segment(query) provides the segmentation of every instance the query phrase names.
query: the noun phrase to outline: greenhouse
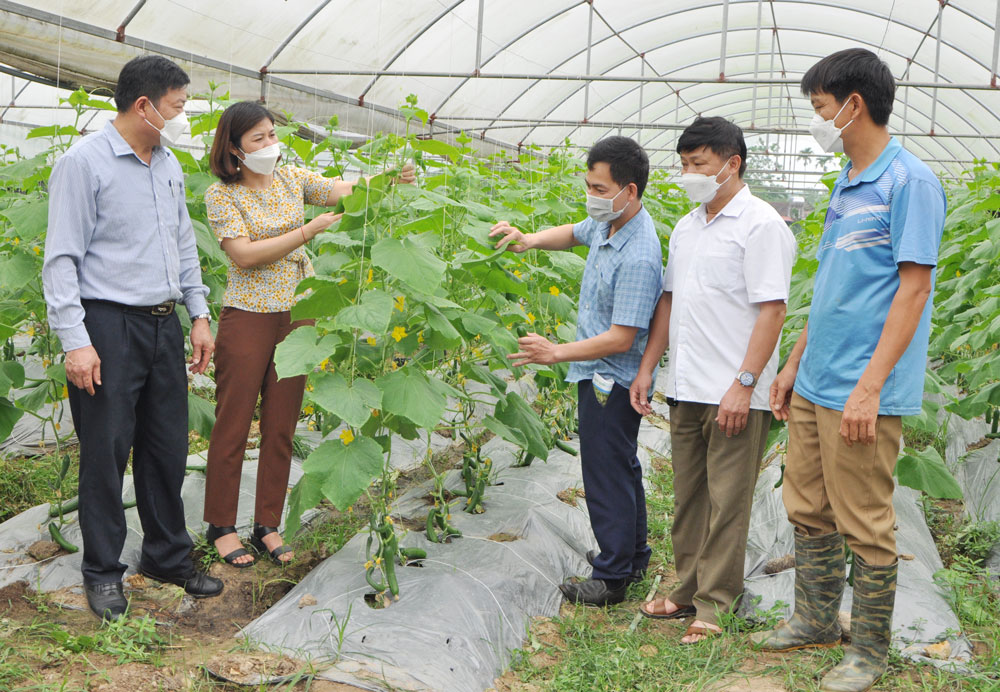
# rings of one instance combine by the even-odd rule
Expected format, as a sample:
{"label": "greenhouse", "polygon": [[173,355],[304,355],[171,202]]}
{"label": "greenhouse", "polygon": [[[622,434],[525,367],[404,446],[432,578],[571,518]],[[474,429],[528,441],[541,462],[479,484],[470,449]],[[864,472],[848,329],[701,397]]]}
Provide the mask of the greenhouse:
{"label": "greenhouse", "polygon": [[0,0],[0,690],[424,690],[494,692],[621,690],[998,690],[1000,674],[1000,0],[393,1]]}

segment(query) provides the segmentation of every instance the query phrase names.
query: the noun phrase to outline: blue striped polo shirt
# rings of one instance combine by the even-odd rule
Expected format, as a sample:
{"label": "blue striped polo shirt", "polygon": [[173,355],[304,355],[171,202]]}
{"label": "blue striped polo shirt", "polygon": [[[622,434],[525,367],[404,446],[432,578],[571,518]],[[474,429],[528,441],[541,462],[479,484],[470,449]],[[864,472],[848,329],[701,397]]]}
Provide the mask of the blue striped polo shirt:
{"label": "blue striped polo shirt", "polygon": [[[905,262],[936,266],[947,204],[942,187],[931,170],[892,138],[876,161],[851,180],[847,179],[852,164],[847,165],[835,183],[825,221],[825,229],[816,254],[819,264],[815,278],[813,299],[808,321],[808,339],[794,386],[796,392],[811,402],[827,408],[842,410],[874,353],[899,284],[898,263]],[[933,298],[934,277],[932,273],[932,289],[911,342],[887,378],[880,395],[879,415],[913,415],[921,411]]]}

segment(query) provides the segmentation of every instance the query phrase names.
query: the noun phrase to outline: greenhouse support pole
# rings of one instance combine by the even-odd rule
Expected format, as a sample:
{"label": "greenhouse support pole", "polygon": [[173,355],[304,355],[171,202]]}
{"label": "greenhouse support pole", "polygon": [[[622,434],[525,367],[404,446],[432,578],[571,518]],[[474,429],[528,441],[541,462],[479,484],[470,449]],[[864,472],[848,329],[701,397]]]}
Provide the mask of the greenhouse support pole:
{"label": "greenhouse support pole", "polygon": [[477,27],[477,39],[476,48],[475,67],[474,74],[478,75],[480,71],[482,63],[482,47],[485,0],[479,0]]}
{"label": "greenhouse support pole", "polygon": [[723,13],[721,32],[720,61],[719,59],[719,81],[725,81],[725,68],[727,48],[727,39],[729,15],[729,0],[724,0],[722,9]]}
{"label": "greenhouse support pole", "polygon": [[1000,62],[1000,1],[997,4],[997,14],[994,26],[994,40],[992,64],[991,87],[998,88],[998,62]]}
{"label": "greenhouse support pole", "polygon": [[940,70],[940,59],[942,39],[943,12],[946,4],[942,2],[939,7],[937,22],[937,33],[936,48],[934,70],[934,80],[935,86],[932,93],[931,119],[929,132],[933,135],[935,133],[937,104],[938,100],[938,89],[936,85],[939,80]]}
{"label": "greenhouse support pole", "polygon": [[[593,0],[587,0],[589,5],[587,46],[586,55],[586,73],[589,75],[591,71],[592,39],[593,20],[594,16]],[[585,85],[584,96],[583,123],[588,121],[589,101],[590,83],[589,80]]]}
{"label": "greenhouse support pole", "polygon": [[[644,83],[640,83],[639,88],[639,104],[637,120],[641,123],[643,122],[644,92]],[[644,57],[645,53],[640,53],[640,64],[641,76],[645,76],[645,69],[646,65]],[[636,133],[636,139],[640,146],[642,145],[642,128],[639,128]]]}
{"label": "greenhouse support pole", "polygon": [[[758,0],[758,10],[756,32],[756,46],[754,56],[754,64],[753,77],[754,83],[759,79],[759,67],[760,45],[763,5],[763,0]],[[751,126],[755,126],[756,124],[758,85],[754,84],[752,97]]]}
{"label": "greenhouse support pole", "polygon": [[[774,79],[774,68],[775,52],[777,41],[777,27],[772,28],[769,76],[772,81],[768,88],[767,123],[767,128],[770,129],[772,125],[773,97],[774,87],[773,81]],[[770,134],[765,137],[765,146],[769,147],[770,141]]]}
{"label": "greenhouse support pole", "polygon": [[120,42],[124,42],[125,34],[125,30],[130,22],[132,21],[142,7],[146,4],[146,0],[139,0],[116,29],[116,41]]}
{"label": "greenhouse support pole", "polygon": [[[904,87],[903,116],[903,122],[904,128],[908,121],[909,99],[910,91],[910,87]],[[910,70],[911,62],[908,58],[906,68],[904,74],[904,80],[908,80]],[[904,132],[901,138],[901,143],[905,148],[906,140],[906,136]]]}

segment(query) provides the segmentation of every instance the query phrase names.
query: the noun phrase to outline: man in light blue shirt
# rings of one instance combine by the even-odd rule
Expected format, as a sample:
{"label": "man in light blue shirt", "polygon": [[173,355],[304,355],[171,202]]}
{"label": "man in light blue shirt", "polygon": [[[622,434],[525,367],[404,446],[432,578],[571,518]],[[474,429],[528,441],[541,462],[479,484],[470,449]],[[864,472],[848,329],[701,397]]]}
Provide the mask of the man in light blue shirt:
{"label": "man in light blue shirt", "polygon": [[128,566],[119,561],[127,530],[121,498],[123,476],[131,449],[137,501],[144,537],[138,570],[151,578],[178,584],[197,598],[221,593],[222,582],[194,569],[180,494],[187,454],[187,379],[184,369],[183,331],[173,306],[182,301],[191,316],[192,372],[204,373],[214,347],[193,230],[186,206],[183,175],[177,159],[169,149],[186,127],[184,112],[188,77],[177,65],[160,56],[142,56],[123,66],[115,93],[118,116],[101,131],[83,137],[55,162],[49,184],[49,214],[43,273],[49,323],[64,345],[69,402],[80,444],[79,517],[84,546],[81,572],[90,609],[105,620],[120,617],[127,608],[120,579]]}
{"label": "man in light blue shirt", "polygon": [[519,339],[519,353],[511,355],[515,366],[571,362],[566,381],[578,383],[579,428],[582,470],[590,521],[601,550],[587,553],[594,570],[591,579],[577,584],[567,583],[559,587],[570,601],[592,605],[606,605],[623,601],[628,584],[642,579],[651,554],[647,542],[646,511],[641,469],[636,454],[640,415],[630,407],[629,388],[637,372],[647,340],[649,324],[661,290],[661,245],[650,217],[640,201],[648,179],[648,157],[639,145],[627,137],[610,137],[596,143],[588,153],[587,198],[588,219],[526,235],[503,221],[492,228],[490,236],[503,235],[496,247],[510,241],[509,249],[519,253],[531,249],[561,250],[584,244],[589,247],[580,293],[576,342],[556,344],[533,332]]}
{"label": "man in light blue shirt", "polygon": [[838,611],[845,579],[844,541],[853,550],[853,595],[850,644],[841,662],[825,675],[819,689],[831,692],[864,692],[886,671],[897,575],[893,474],[902,430],[901,416],[921,411],[936,264],[947,206],[941,185],[931,171],[888,133],[896,84],[887,65],[868,49],[846,49],[822,59],[805,74],[800,87],[810,98],[816,115],[809,129],[825,151],[844,151],[850,160],[835,184],[817,254],[819,262],[808,323],[771,388],[770,405],[777,418],[790,421],[783,496],[790,523],[795,527],[796,583],[794,617],[775,630],[754,636],[762,647],[775,652],[839,644]]}

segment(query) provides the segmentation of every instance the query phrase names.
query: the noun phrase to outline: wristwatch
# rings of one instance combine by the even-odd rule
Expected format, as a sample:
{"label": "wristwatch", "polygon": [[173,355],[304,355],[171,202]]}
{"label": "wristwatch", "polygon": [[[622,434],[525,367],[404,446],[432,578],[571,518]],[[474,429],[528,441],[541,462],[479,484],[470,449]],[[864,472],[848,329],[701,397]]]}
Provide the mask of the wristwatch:
{"label": "wristwatch", "polygon": [[744,387],[754,387],[757,382],[757,377],[754,373],[744,370],[739,372],[736,378],[739,383]]}
{"label": "wristwatch", "polygon": [[211,320],[211,314],[207,312],[197,315],[193,316],[192,321],[193,322],[199,319],[206,319],[209,323]]}

